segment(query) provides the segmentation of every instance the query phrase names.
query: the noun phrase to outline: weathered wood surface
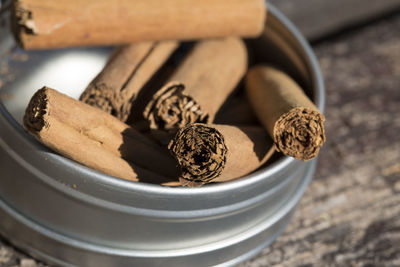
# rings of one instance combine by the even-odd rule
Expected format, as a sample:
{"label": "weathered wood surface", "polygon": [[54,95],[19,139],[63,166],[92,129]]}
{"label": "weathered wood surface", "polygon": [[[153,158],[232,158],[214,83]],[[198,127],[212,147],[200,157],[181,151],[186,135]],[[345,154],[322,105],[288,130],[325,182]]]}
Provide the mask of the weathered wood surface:
{"label": "weathered wood surface", "polygon": [[239,266],[242,267],[281,266],[400,266],[400,31],[400,15],[392,18],[319,44],[315,47],[325,78],[327,93],[326,124],[327,132],[327,142],[321,156],[315,177],[302,200],[292,221],[285,233],[270,247],[253,259]]}
{"label": "weathered wood surface", "polygon": [[[389,19],[384,20],[319,44],[314,47],[324,73],[327,91],[327,106],[326,113],[327,143],[321,154],[318,168],[315,177],[298,207],[297,211],[285,233],[271,246],[263,250],[261,254],[239,266],[242,267],[287,266],[400,266],[400,33],[400,14]],[[24,254],[15,250],[3,239],[0,243],[0,266],[44,266]]]}
{"label": "weathered wood surface", "polygon": [[268,0],[282,11],[303,33],[309,40],[319,39],[332,33],[337,32],[345,28],[383,15],[383,14],[392,12],[396,10],[400,10],[400,0]]}

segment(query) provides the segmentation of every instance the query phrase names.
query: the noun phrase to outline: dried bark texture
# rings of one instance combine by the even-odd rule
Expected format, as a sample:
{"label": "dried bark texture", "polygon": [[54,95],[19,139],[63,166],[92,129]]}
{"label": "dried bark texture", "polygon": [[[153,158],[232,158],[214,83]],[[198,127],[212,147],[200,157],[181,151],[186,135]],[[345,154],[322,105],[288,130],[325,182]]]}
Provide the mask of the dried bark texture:
{"label": "dried bark texture", "polygon": [[245,95],[240,94],[240,95],[233,98],[229,99],[225,102],[223,107],[219,110],[215,118],[214,122],[217,124],[241,125],[259,125],[259,122],[255,114],[253,109],[250,105]]}
{"label": "dried bark texture", "polygon": [[157,183],[168,181],[169,180],[149,170],[153,169],[157,172],[171,178],[177,177],[176,162],[162,149],[135,130],[108,114],[49,88],[44,87],[33,96],[26,110],[24,118],[24,125],[27,130],[45,145],[59,153],[86,166],[110,175],[127,180]]}
{"label": "dried bark texture", "polygon": [[255,170],[267,161],[272,155],[274,151],[271,138],[267,134],[261,127],[257,127],[239,128],[234,126],[224,125],[191,124],[179,130],[175,137],[171,142],[169,148],[178,161],[182,171],[180,180],[183,185],[193,187],[200,186],[206,183],[213,182],[223,182],[233,180],[241,177]]}
{"label": "dried bark texture", "polygon": [[325,141],[324,127],[323,123],[325,119],[316,106],[309,99],[298,85],[286,74],[274,68],[265,66],[258,66],[251,69],[246,78],[246,88],[249,100],[261,122],[273,138],[278,151],[280,151],[284,154],[300,160],[307,161],[317,156],[320,149]]}
{"label": "dried bark texture", "polygon": [[180,130],[169,146],[180,164],[182,172],[182,184],[190,186],[202,185],[211,181],[220,175],[226,164],[226,157],[228,150],[225,144],[225,140],[221,133],[214,128],[199,124],[192,124]]}
{"label": "dried bark texture", "polygon": [[90,84],[81,95],[80,100],[88,104],[101,109],[125,122],[130,114],[132,104],[141,89],[164,63],[178,46],[178,42],[172,41],[153,43],[149,42],[126,45],[118,48],[110,58],[104,68]]}
{"label": "dried bark texture", "polygon": [[204,38],[234,36],[251,37],[259,35],[263,29],[266,13],[265,0],[198,0],[116,0],[112,1],[104,0],[16,0],[13,6],[13,25],[16,37],[25,49],[43,49],[76,46],[123,44],[145,41],[178,40],[191,40]]}
{"label": "dried bark texture", "polygon": [[247,66],[247,53],[246,48],[242,40],[235,38],[226,38],[199,42],[187,56],[169,80],[167,84],[156,93],[145,109],[143,116],[149,120],[151,128],[156,129],[176,130],[190,123],[205,123],[212,122],[217,112],[227,98],[235,88],[245,73]]}
{"label": "dried bark texture", "polygon": [[151,129],[175,130],[182,127],[190,123],[205,123],[209,121],[209,116],[203,112],[200,106],[193,97],[186,95],[184,91],[186,87],[183,83],[171,82],[159,90],[152,98],[152,99],[146,107],[144,111],[144,117],[149,121]]}
{"label": "dried bark texture", "polygon": [[174,133],[161,130],[150,130],[148,131],[144,131],[143,133],[150,137],[153,140],[163,147],[168,147],[168,145],[175,135]]}

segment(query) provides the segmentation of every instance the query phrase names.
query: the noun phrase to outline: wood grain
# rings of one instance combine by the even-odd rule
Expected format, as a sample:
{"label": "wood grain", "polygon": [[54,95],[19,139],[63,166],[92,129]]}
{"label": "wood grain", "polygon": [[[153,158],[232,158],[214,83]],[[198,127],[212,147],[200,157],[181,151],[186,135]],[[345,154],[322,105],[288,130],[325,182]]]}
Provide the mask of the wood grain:
{"label": "wood grain", "polygon": [[321,152],[319,165],[315,176],[300,204],[294,218],[286,231],[271,247],[264,249],[260,255],[240,265],[240,267],[277,266],[400,266],[400,96],[399,91],[400,63],[400,35],[396,34],[400,26],[400,14],[398,16],[347,34],[323,43],[315,47],[325,78],[327,93],[326,124],[327,134],[327,142]]}

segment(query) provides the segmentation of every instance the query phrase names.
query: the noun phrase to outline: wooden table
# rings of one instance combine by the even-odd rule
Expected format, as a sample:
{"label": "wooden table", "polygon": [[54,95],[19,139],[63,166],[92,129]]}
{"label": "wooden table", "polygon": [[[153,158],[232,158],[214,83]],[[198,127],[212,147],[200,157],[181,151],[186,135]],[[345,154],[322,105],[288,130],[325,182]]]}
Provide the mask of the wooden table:
{"label": "wooden table", "polygon": [[288,266],[400,266],[400,14],[390,18],[319,43],[314,47],[324,73],[327,92],[326,125],[327,133],[327,142],[321,154],[316,174],[300,204],[292,221],[285,233],[270,247],[263,250],[261,254],[239,267]]}
{"label": "wooden table", "polygon": [[[324,73],[327,92],[326,124],[327,132],[327,142],[320,156],[319,165],[314,179],[303,198],[291,223],[283,235],[271,246],[263,250],[261,254],[239,266],[242,267],[291,266],[400,266],[400,13],[374,23],[316,43],[314,47]],[[0,239],[0,266],[45,266],[14,248],[5,239]]]}

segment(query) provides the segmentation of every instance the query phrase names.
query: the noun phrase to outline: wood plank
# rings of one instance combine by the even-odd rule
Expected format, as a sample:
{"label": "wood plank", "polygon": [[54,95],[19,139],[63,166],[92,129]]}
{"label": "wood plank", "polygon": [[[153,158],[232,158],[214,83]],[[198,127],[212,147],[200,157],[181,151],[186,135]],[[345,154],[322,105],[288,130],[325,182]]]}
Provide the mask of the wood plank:
{"label": "wood plank", "polygon": [[270,2],[280,9],[303,33],[309,40],[319,39],[327,35],[344,29],[349,26],[378,17],[389,12],[400,9],[400,0],[270,0]]}

